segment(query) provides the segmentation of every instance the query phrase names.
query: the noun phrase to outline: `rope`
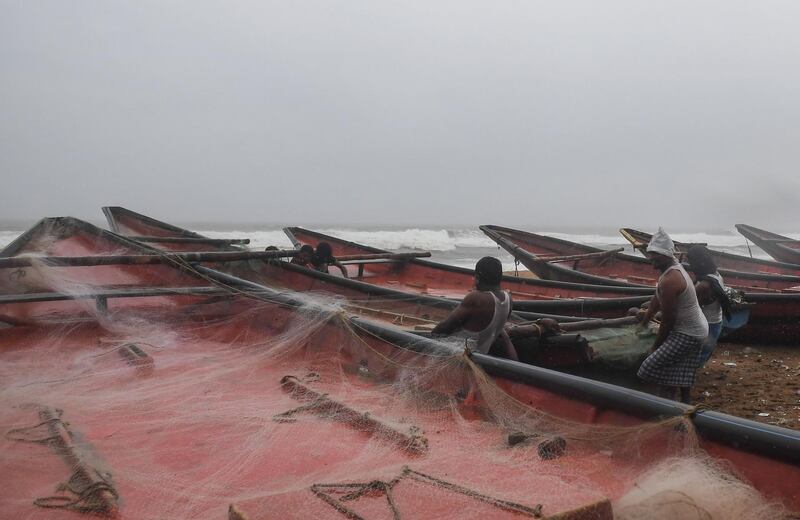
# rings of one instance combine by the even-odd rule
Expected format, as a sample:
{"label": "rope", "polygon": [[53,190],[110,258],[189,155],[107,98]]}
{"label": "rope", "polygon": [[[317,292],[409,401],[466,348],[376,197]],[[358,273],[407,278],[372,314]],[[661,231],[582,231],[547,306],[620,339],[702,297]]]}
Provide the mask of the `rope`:
{"label": "rope", "polygon": [[315,410],[328,401],[328,394],[320,394],[313,402],[303,405],[297,407],[275,415],[271,418],[276,422],[287,423],[296,422],[296,420],[293,416],[304,411]]}
{"label": "rope", "polygon": [[27,273],[24,268],[20,267],[13,271],[8,274],[8,276],[9,280],[14,282],[18,281],[27,276]]}
{"label": "rope", "polygon": [[[52,441],[61,438],[57,435],[53,435],[48,437],[32,438],[26,435],[26,434],[43,426],[60,422],[66,427],[68,423],[63,422],[60,418],[63,413],[63,410],[56,410],[58,416],[41,422],[32,426],[12,429],[5,433],[5,437],[10,440],[40,444],[46,444]],[[14,434],[23,434],[18,436]]]}
{"label": "rope", "polygon": [[[109,506],[101,497],[101,493],[108,492],[116,499],[120,498],[115,488],[104,480],[102,480],[88,485],[81,490],[77,491],[72,487],[68,485],[59,486],[59,490],[69,491],[74,496],[64,495],[54,495],[35,499],[33,502],[36,506],[49,509],[66,509],[73,510],[85,513],[96,513],[105,514],[110,513]],[[75,472],[70,480],[75,479],[77,474]]]}
{"label": "rope", "polygon": [[536,327],[537,331],[537,336],[538,338],[542,338],[543,335],[542,328],[538,323],[532,322],[531,325],[532,326]]}
{"label": "rope", "polygon": [[710,410],[713,408],[708,405],[704,403],[702,403],[692,406],[682,414],[682,416],[690,419],[694,418],[696,414],[706,410]]}
{"label": "rope", "polygon": [[369,412],[360,412],[343,403],[330,399],[327,394],[321,394],[297,384],[301,381],[296,376],[288,375],[281,378],[281,383],[284,388],[290,390],[292,397],[299,399],[313,399],[311,402],[273,416],[273,421],[283,423],[295,421],[294,415],[306,411],[311,411],[325,418],[345,423],[358,430],[368,432],[381,438],[399,445],[402,449],[416,454],[428,452],[428,441],[426,437],[421,435],[418,427],[411,425],[408,434],[400,431],[371,416]]}
{"label": "rope", "polygon": [[350,309],[364,313],[370,313],[378,315],[385,315],[394,317],[393,323],[398,323],[402,325],[406,319],[432,324],[437,322],[437,321],[411,315],[408,315],[404,313],[400,313],[361,305],[354,305],[347,303],[342,304],[348,309]]}
{"label": "rope", "polygon": [[[314,484],[310,488],[314,494],[351,520],[366,520],[342,503],[356,500],[368,494],[377,492],[385,494],[389,508],[394,520],[401,520],[401,513],[396,504],[392,495],[393,488],[404,479],[408,478],[424,483],[436,485],[448,491],[454,492],[485,503],[497,508],[535,518],[542,518],[543,504],[537,504],[532,507],[483,494],[469,488],[454,484],[445,480],[413,470],[407,466],[404,466],[400,475],[388,481],[375,480],[362,483]],[[325,490],[350,490],[354,490],[342,496],[337,500],[329,494]]]}
{"label": "rope", "polygon": [[[100,480],[94,482],[85,474],[86,469],[78,466],[73,472],[68,482],[59,485],[56,491],[67,491],[68,495],[54,495],[37,498],[32,502],[35,506],[50,509],[67,509],[87,513],[106,515],[111,514],[114,505],[108,502],[102,494],[107,492],[111,494],[115,500],[119,498],[117,491],[108,481],[110,474],[106,477],[94,470]],[[62,438],[57,434],[46,437],[32,438],[29,433],[45,425],[51,425],[59,423],[67,430],[68,423],[61,420],[63,410],[55,409],[56,416],[29,427],[16,428],[8,431],[4,436],[10,440],[42,444],[56,443]],[[75,484],[90,480],[87,484],[80,488]]]}
{"label": "rope", "polygon": [[750,258],[753,258],[752,252],[750,246],[749,241],[746,236],[745,239],[749,254]]}

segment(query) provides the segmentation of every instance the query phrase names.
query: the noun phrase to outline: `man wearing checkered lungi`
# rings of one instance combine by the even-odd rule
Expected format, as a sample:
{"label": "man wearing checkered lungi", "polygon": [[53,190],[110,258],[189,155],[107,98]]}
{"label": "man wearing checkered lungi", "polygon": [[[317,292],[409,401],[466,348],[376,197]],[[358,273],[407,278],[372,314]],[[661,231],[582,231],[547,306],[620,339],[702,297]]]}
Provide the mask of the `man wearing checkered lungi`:
{"label": "man wearing checkered lungi", "polygon": [[641,365],[638,372],[639,378],[656,385],[660,396],[674,399],[676,390],[680,389],[681,402],[690,403],[690,391],[695,379],[695,373],[700,363],[702,345],[708,333],[708,324],[699,305],[692,280],[674,256],[674,243],[661,227],[654,235],[647,247],[647,257],[661,273],[655,293],[642,322],[647,323],[660,311],[661,321],[652,352]]}

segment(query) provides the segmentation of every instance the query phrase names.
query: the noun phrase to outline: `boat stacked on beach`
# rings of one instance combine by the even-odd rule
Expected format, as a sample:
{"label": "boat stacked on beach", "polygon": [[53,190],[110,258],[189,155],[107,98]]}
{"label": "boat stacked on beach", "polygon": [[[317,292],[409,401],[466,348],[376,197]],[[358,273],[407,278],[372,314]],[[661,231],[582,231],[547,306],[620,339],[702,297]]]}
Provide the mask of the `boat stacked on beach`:
{"label": "boat stacked on beach", "polygon": [[[513,322],[522,324],[544,316],[556,316],[566,332],[549,338],[517,338],[528,357],[521,363],[465,351],[463,344],[431,337],[429,328],[448,314],[472,285],[473,272],[424,260],[424,254],[395,254],[295,227],[285,230],[296,246],[327,241],[353,275],[351,280],[286,263],[297,250],[248,252],[246,239],[212,239],[122,208],[104,208],[110,231],[73,218],[45,218],[0,253],[0,444],[0,518],[81,518],[86,515],[136,519],[163,518],[558,518],[563,519],[680,518],[701,512],[712,518],[781,518],[800,508],[800,432],[753,422],[550,369],[583,365],[632,367],[653,340],[637,331],[628,311],[651,298],[651,281],[630,271],[602,271],[606,265],[625,262],[618,253],[529,250],[526,241],[501,246],[545,272],[548,265],[579,273],[575,280],[504,278],[503,285],[515,296]],[[747,293],[752,321],[734,333],[764,334],[771,326],[761,308],[784,312],[774,324],[796,334],[784,320],[797,306],[787,280],[797,274],[776,272],[773,279],[742,277],[760,291]],[[516,237],[492,228],[506,242]]]}
{"label": "boat stacked on beach", "polygon": [[[657,282],[657,273],[644,257],[626,254],[618,250],[605,251],[597,248],[539,234],[496,226],[480,226],[484,233],[531,271],[545,279],[576,283],[591,283],[635,291],[645,288],[652,292]],[[752,341],[764,343],[795,344],[800,336],[800,267],[766,261],[753,261],[750,266],[771,266],[773,270],[743,271],[720,268],[727,285],[745,291],[745,300],[750,306],[748,323],[743,327],[744,313],[739,313],[726,339],[733,341]],[[737,268],[746,266],[742,257],[716,252],[715,258],[727,259],[729,263],[720,265],[732,266],[735,259]],[[623,230],[623,236],[633,241],[634,248],[641,249],[645,234],[638,234],[638,238],[627,230]],[[678,244],[678,250],[685,252],[691,244]]]}

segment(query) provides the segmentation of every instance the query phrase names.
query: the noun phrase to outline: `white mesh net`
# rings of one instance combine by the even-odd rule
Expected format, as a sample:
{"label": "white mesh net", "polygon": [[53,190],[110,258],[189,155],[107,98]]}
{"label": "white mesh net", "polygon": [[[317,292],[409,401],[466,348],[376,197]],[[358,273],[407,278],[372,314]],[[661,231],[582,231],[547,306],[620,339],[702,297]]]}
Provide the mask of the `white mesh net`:
{"label": "white mesh net", "polygon": [[[591,405],[519,383],[489,377],[456,346],[422,340],[401,346],[380,336],[367,322],[349,319],[340,300],[317,295],[243,295],[239,289],[223,295],[167,296],[116,298],[100,309],[92,299],[65,302],[61,308],[44,302],[0,305],[0,313],[8,317],[10,307],[25,308],[25,322],[0,330],[0,426],[5,434],[0,440],[0,517],[26,519],[80,518],[87,513],[133,519],[186,518],[447,518],[510,517],[611,518],[614,513],[625,518],[733,518],[744,510],[754,518],[781,518],[785,511],[704,455],[687,418],[650,423],[617,413],[595,422]],[[38,289],[83,296],[97,289],[90,272],[34,266]],[[179,285],[185,275],[164,269],[161,287]]]}

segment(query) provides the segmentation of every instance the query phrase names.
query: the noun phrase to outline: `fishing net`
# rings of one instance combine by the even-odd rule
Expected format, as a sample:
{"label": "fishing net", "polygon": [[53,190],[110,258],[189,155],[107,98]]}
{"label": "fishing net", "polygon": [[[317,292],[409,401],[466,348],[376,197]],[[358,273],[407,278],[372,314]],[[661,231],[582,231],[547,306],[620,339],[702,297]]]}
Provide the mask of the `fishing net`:
{"label": "fishing net", "polygon": [[128,285],[146,283],[167,287],[213,283],[222,294],[168,295],[111,298],[104,307],[86,296],[99,289],[91,271],[34,264],[28,270],[37,281],[36,290],[76,296],[58,308],[47,302],[3,303],[0,312],[12,326],[0,329],[0,468],[0,517],[27,519],[82,518],[89,514],[134,519],[187,518],[352,518],[613,518],[652,518],[669,505],[673,518],[736,518],[732,505],[756,518],[780,518],[785,512],[728,469],[706,458],[687,417],[649,422],[596,408],[584,402],[510,380],[490,377],[465,354],[463,344],[389,333],[366,317],[353,319],[342,300],[321,295],[242,289],[210,278],[207,272],[160,271],[158,281],[150,270],[126,270]]}
{"label": "fishing net", "polygon": [[622,369],[623,368],[638,367],[647,356],[653,344],[657,330],[650,326],[645,329],[641,329],[636,326],[628,326],[626,327],[604,327],[582,331],[581,335],[585,337],[591,346],[593,358],[596,362],[610,368]]}

